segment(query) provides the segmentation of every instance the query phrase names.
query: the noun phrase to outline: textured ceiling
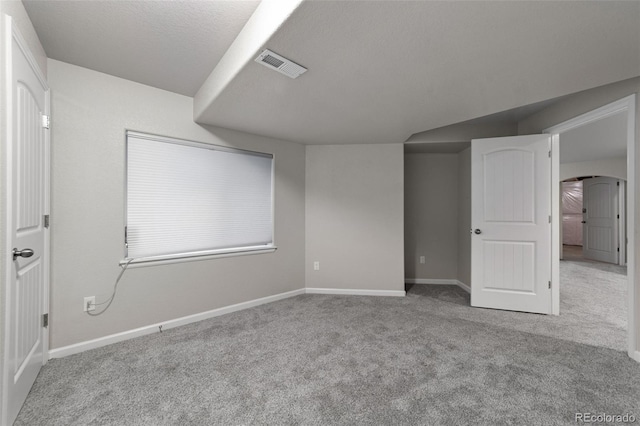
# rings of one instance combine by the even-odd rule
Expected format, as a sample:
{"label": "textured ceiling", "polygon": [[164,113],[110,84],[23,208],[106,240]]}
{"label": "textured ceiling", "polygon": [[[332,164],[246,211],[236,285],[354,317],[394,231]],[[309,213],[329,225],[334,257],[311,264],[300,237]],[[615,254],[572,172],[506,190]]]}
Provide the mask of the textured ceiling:
{"label": "textured ceiling", "polygon": [[43,45],[48,57],[170,91],[190,96],[194,95],[225,53],[258,5],[258,1],[40,1],[24,0],[24,5]]}
{"label": "textured ceiling", "polygon": [[250,60],[218,96],[205,99],[196,95],[195,121],[311,144],[372,143],[402,143],[412,134],[538,102],[640,75],[640,2],[598,2],[514,1],[510,2],[390,1],[304,1],[264,46],[308,68],[308,72],[293,81]]}
{"label": "textured ceiling", "polygon": [[[610,1],[333,1],[265,0],[258,6],[258,1],[23,1],[49,57],[185,95],[194,96],[194,119],[198,122],[309,144],[378,143],[401,143],[414,134],[505,111],[640,75],[640,2]],[[270,49],[310,69],[294,81],[252,61],[262,48]]]}

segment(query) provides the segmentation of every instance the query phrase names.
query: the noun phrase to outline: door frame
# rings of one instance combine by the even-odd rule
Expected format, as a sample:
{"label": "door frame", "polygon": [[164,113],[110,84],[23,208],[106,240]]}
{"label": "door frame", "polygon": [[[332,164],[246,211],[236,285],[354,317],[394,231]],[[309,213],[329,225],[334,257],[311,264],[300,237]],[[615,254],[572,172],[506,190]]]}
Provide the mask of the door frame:
{"label": "door frame", "polygon": [[635,149],[636,103],[636,95],[632,94],[626,97],[566,121],[550,127],[543,131],[552,135],[552,282],[552,310],[554,315],[559,315],[560,290],[559,286],[560,282],[559,268],[560,264],[560,211],[561,202],[560,197],[560,171],[559,152],[560,134],[567,131],[621,112],[626,112],[627,116],[627,200],[626,204],[627,232],[628,239],[626,255],[629,260],[627,263],[628,311],[627,327],[628,331],[628,355],[633,359],[640,362],[640,352],[637,347],[636,336],[636,328],[638,317],[635,311],[637,295],[635,289],[635,259],[636,238],[635,234],[636,188],[636,173],[635,166],[636,156]]}
{"label": "door frame", "polygon": [[[15,100],[13,98],[13,40],[23,53],[41,84],[46,88],[44,114],[50,115],[50,91],[48,84],[33,55],[29,49],[27,43],[14,24],[11,16],[5,15],[0,18],[4,20],[4,33],[1,38],[4,44],[4,79],[0,83],[4,86],[5,100],[4,119],[6,124],[4,134],[0,136],[5,141],[6,151],[5,171],[4,176],[6,184],[6,189],[3,201],[5,205],[4,214],[6,219],[6,223],[4,239],[5,253],[4,265],[6,270],[3,278],[5,299],[4,301],[2,345],[3,350],[2,365],[2,394],[2,417],[0,423],[5,425],[8,400],[7,392],[9,376],[8,372],[9,348],[8,341],[10,337],[9,319],[12,296],[9,292],[8,284],[13,272],[13,263],[9,256],[12,251],[11,237],[14,225],[12,216],[13,206],[13,148],[12,144],[13,136],[13,124]],[[50,259],[50,228],[45,228],[44,232],[43,275],[43,304],[41,308],[42,314],[49,313]],[[45,147],[44,152],[44,214],[50,214],[50,132],[44,131],[44,138]],[[42,365],[48,361],[49,343],[49,335],[48,330],[43,330]]]}
{"label": "door frame", "polygon": [[619,258],[618,264],[621,266],[627,265],[627,227],[626,222],[627,218],[626,209],[626,189],[627,185],[626,180],[619,179],[618,198],[618,210],[620,217],[618,225]]}

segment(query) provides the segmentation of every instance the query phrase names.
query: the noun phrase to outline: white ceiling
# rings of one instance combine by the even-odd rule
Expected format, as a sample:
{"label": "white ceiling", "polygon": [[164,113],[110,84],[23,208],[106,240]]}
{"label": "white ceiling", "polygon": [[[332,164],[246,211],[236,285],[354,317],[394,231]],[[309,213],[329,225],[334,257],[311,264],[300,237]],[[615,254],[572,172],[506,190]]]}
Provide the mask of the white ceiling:
{"label": "white ceiling", "polygon": [[[227,1],[185,2],[139,1],[25,1],[25,5],[49,57],[179,93],[195,95],[195,121],[310,144],[375,143],[402,143],[413,134],[504,111],[640,75],[640,2],[490,1],[332,1],[264,0],[254,15],[273,16],[272,22],[261,21],[260,40],[249,38],[250,16],[256,8],[257,2]],[[295,81],[252,61],[262,48],[270,49],[310,69]],[[200,87],[208,76],[219,82],[214,91]],[[269,9],[283,4],[293,12],[269,13]]]}
{"label": "white ceiling", "polygon": [[43,45],[48,57],[152,86],[189,96],[194,95],[225,53],[258,5],[258,1],[43,1],[24,0],[24,5]]}
{"label": "white ceiling", "polygon": [[372,143],[400,143],[415,133],[538,102],[640,75],[640,2],[508,1],[305,1],[276,31],[264,46],[310,69],[293,81],[250,60],[219,95],[204,100],[197,97],[196,121],[311,144]]}
{"label": "white ceiling", "polygon": [[561,134],[559,143],[560,151],[560,163],[567,163],[597,160],[607,158],[617,158],[626,156],[627,136],[627,112],[621,112],[610,116],[567,131]]}

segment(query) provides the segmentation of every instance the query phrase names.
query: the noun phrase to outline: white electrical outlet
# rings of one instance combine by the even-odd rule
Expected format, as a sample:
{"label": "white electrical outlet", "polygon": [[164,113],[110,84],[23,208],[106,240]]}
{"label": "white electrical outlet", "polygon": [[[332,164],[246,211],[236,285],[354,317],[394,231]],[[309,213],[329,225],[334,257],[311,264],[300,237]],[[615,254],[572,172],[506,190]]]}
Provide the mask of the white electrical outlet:
{"label": "white electrical outlet", "polygon": [[314,261],[313,267],[315,271],[318,271],[320,268],[320,262],[318,261]]}
{"label": "white electrical outlet", "polygon": [[419,259],[420,264],[425,264],[425,256],[420,256]]}
{"label": "white electrical outlet", "polygon": [[94,311],[96,307],[95,296],[84,297],[83,311],[87,312],[88,311]]}

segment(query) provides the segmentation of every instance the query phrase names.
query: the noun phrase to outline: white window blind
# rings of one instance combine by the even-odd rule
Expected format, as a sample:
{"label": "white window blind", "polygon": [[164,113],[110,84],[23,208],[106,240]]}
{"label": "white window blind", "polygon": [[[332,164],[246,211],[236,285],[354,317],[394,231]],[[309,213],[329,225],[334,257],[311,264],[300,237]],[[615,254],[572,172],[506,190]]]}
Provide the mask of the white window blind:
{"label": "white window blind", "polygon": [[127,132],[126,258],[134,261],[149,261],[266,249],[273,248],[273,156],[211,145],[131,132]]}

